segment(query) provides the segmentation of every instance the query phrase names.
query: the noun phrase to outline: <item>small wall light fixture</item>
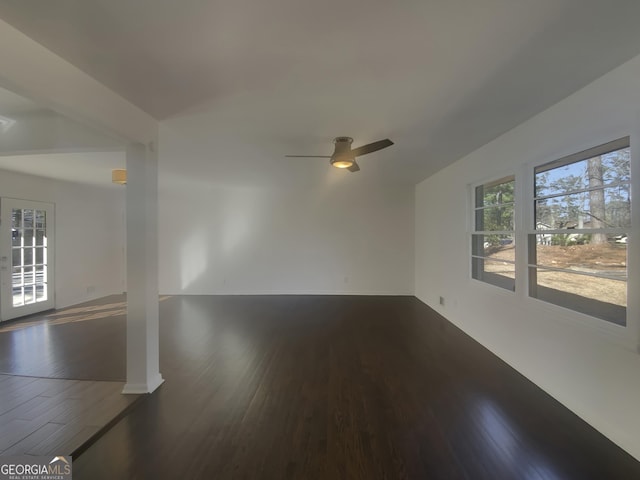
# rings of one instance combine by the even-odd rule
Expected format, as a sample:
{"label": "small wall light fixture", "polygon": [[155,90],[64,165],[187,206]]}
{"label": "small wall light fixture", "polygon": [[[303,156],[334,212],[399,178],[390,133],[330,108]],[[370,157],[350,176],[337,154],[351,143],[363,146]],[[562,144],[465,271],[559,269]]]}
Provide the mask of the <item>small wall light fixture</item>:
{"label": "small wall light fixture", "polygon": [[122,185],[126,185],[127,183],[127,170],[125,169],[115,169],[113,170],[112,171],[112,182],[118,184]]}

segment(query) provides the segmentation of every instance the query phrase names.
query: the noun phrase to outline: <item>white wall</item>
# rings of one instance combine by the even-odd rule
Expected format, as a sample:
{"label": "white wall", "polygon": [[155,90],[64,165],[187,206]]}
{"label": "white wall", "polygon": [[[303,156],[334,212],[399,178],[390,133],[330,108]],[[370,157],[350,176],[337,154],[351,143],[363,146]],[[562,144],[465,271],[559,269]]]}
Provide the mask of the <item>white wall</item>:
{"label": "white wall", "polygon": [[125,236],[123,215],[124,209],[124,190],[116,188],[89,186],[0,170],[0,197],[16,198],[54,203],[56,220],[55,230],[56,238],[56,309],[123,291],[124,265],[123,249]]}
{"label": "white wall", "polygon": [[160,184],[160,293],[207,294],[413,294],[413,194],[410,189],[390,189],[367,192],[340,190],[332,192],[269,188],[209,186],[204,182],[191,181],[185,184]]}
{"label": "white wall", "polygon": [[298,173],[282,170],[270,179],[279,162],[284,166],[286,158],[275,159],[273,167],[256,175],[260,163],[238,167],[241,160],[225,166],[225,156],[212,153],[204,141],[195,141],[191,135],[191,128],[161,127],[159,188],[160,290],[162,294],[413,294],[413,225],[414,191],[410,186],[373,185],[366,182],[367,176],[336,170],[325,161],[297,163]]}
{"label": "white wall", "polygon": [[[549,109],[419,184],[416,189],[415,233],[416,237],[415,289],[417,297],[440,312],[451,321],[514,367],[633,455],[640,460],[640,356],[637,351],[640,309],[637,293],[640,289],[640,199],[636,194],[632,204],[634,225],[629,245],[629,303],[627,328],[615,326],[527,297],[521,280],[517,292],[513,293],[470,279],[470,210],[469,185],[515,172],[520,190],[532,166],[631,134],[633,191],[639,191],[640,169],[639,115],[640,109],[640,57],[637,57]],[[437,302],[441,294],[447,300],[443,308]],[[517,221],[522,222],[523,204],[521,204]]]}

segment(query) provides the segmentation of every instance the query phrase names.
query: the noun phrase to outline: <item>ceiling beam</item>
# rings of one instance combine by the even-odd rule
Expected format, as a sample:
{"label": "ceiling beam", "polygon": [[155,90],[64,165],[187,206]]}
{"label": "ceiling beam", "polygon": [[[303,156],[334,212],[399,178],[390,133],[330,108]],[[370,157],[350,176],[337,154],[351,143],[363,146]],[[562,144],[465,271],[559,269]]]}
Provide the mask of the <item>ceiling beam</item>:
{"label": "ceiling beam", "polygon": [[109,133],[122,139],[123,143],[138,142],[146,145],[157,140],[158,124],[155,119],[73,65],[25,35],[4,21],[0,20],[0,85],[84,124]]}

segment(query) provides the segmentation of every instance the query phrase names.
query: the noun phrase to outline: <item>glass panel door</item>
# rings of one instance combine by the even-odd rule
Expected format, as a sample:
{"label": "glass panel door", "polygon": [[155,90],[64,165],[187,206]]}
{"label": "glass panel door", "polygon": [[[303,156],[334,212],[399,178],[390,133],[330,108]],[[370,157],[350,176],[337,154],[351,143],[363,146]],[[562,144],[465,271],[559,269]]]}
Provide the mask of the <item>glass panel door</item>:
{"label": "glass panel door", "polygon": [[5,320],[54,308],[53,290],[53,232],[54,208],[53,204],[2,198],[0,208],[1,212],[0,223],[0,319]]}

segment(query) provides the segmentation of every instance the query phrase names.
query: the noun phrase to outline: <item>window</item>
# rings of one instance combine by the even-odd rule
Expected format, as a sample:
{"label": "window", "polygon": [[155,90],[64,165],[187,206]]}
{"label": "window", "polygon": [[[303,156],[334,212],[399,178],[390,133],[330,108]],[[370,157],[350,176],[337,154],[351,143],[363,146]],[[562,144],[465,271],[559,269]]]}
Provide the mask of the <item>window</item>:
{"label": "window", "polygon": [[627,288],[627,234],[631,225],[630,164],[629,137],[622,139],[537,167],[534,172],[534,224],[528,235],[529,295],[536,298],[621,325],[626,326]]}
{"label": "window", "polygon": [[515,246],[514,223],[514,196],[515,184],[514,177],[510,176],[475,187],[474,212],[474,226],[472,236],[472,278],[510,290],[515,290]]}

